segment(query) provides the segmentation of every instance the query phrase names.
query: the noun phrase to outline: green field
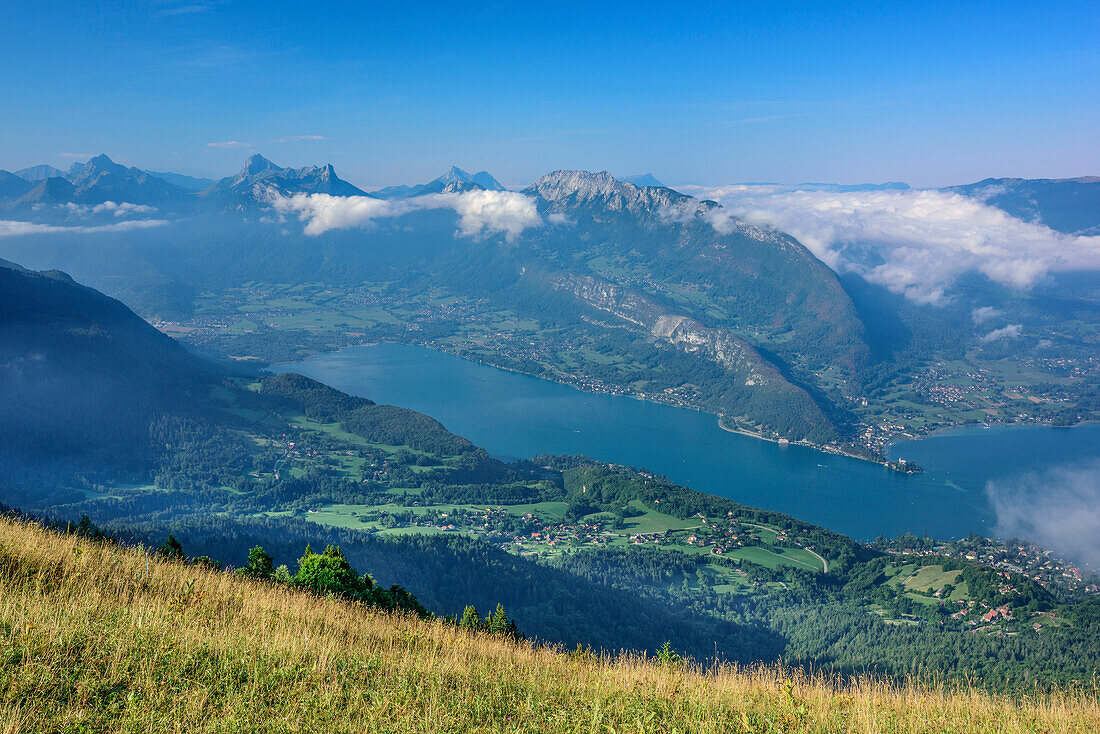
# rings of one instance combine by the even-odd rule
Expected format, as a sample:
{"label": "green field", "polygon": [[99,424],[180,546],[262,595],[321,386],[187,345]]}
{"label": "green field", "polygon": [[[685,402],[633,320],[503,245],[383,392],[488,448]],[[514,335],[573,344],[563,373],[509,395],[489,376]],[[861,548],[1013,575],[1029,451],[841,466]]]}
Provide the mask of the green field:
{"label": "green field", "polygon": [[782,565],[786,565],[816,571],[822,571],[822,564],[820,560],[803,549],[779,548],[770,549],[756,546],[735,549],[727,553],[726,557],[745,560],[774,569]]}

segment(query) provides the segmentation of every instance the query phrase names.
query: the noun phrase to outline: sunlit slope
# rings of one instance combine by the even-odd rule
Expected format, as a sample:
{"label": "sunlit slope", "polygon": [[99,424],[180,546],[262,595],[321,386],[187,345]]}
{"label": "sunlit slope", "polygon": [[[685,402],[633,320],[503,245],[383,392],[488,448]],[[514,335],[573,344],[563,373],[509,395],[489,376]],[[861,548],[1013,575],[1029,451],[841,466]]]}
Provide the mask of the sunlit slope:
{"label": "sunlit slope", "polygon": [[775,732],[941,732],[1087,732],[1100,728],[1100,708],[1094,693],[1065,693],[1043,698],[1008,700],[970,691],[933,691],[856,681],[832,686],[770,668],[706,670],[633,657],[611,661],[470,635],[446,624],[378,614],[350,604],[250,582],[228,574],[152,560],[139,552],[62,536],[5,519],[0,521],[0,731],[284,731]]}

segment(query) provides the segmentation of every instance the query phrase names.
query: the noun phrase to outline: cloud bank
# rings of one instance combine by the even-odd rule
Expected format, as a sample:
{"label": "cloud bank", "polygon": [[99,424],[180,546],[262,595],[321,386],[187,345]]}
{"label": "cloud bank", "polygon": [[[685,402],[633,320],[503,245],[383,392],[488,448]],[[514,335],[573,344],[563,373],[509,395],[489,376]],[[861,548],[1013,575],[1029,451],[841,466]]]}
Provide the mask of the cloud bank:
{"label": "cloud bank", "polygon": [[513,240],[527,228],[536,227],[542,223],[533,199],[522,194],[506,191],[470,191],[459,193],[433,194],[401,200],[386,200],[362,196],[342,197],[325,194],[298,194],[288,197],[272,192],[267,199],[272,207],[282,214],[295,214],[305,223],[304,234],[315,236],[331,230],[367,226],[380,219],[399,217],[416,211],[449,209],[459,214],[458,235],[473,238],[480,238],[502,233],[509,241]]}
{"label": "cloud bank", "polygon": [[118,203],[113,201],[107,201],[93,206],[83,205],[70,202],[63,205],[65,209],[75,214],[84,216],[105,213],[111,213],[116,217],[121,218],[136,214],[144,214],[156,211],[156,207],[125,202]]}
{"label": "cloud bank", "polygon": [[930,190],[878,190],[843,192],[820,190],[800,190],[770,185],[733,185],[715,188],[685,187],[685,192],[718,201],[725,206],[710,217],[718,232],[729,227],[728,216],[740,217],[751,224],[772,226],[796,237],[820,259],[839,272],[852,271],[918,303],[935,304],[945,301],[947,290],[959,275],[969,271],[979,271],[997,283],[1014,288],[1027,289],[1051,272],[1100,268],[1100,237],[1069,236],[1035,223],[1025,222],[974,199],[962,195]]}
{"label": "cloud bank", "polygon": [[168,220],[143,219],[145,220],[130,220],[104,225],[78,226],[66,226],[42,224],[32,222],[9,220],[0,220],[0,237],[21,236],[25,235],[59,233],[82,233],[117,232],[158,227],[168,224]]}
{"label": "cloud bank", "polygon": [[1069,558],[1096,568],[1100,566],[1100,461],[1089,464],[1061,467],[1042,473],[1030,473],[1012,480],[987,483],[985,490],[997,519],[995,534],[1004,537],[1018,536],[1056,550]]}

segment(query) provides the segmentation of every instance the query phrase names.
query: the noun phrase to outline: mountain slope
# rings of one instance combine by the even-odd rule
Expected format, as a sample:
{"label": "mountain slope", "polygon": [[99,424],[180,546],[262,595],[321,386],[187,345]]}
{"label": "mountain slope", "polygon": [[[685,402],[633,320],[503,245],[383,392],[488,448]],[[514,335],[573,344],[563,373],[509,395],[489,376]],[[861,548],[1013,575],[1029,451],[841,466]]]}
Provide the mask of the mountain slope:
{"label": "mountain slope", "polygon": [[341,394],[298,375],[285,374],[260,380],[245,389],[239,374],[194,356],[118,302],[55,271],[37,273],[0,260],[0,452],[13,467],[71,461],[92,455],[108,471],[121,467],[147,474],[173,460],[170,449],[155,444],[165,418],[174,425],[198,421],[198,434],[216,434],[225,427],[239,430],[241,408],[300,412],[317,420],[342,420],[350,433],[381,443],[462,456],[475,454],[474,446],[425,415]]}
{"label": "mountain slope", "polygon": [[0,727],[7,731],[143,730],[169,722],[180,730],[263,732],[286,730],[412,732],[469,731],[520,732],[630,731],[755,732],[993,732],[1015,734],[1027,731],[1084,732],[1100,728],[1100,708],[1094,695],[1080,691],[1015,698],[984,695],[971,689],[896,687],[872,680],[828,681],[779,668],[702,668],[675,660],[623,656],[616,660],[506,642],[444,624],[366,610],[357,605],[254,582],[206,568],[153,559],[140,552],[0,519]]}
{"label": "mountain slope", "polygon": [[[611,302],[644,304],[645,318],[626,317],[627,327],[723,366],[731,375],[725,389],[742,392],[720,398],[709,388],[708,409],[741,416],[782,436],[826,442],[839,436],[834,420],[844,411],[845,395],[860,392],[859,376],[870,356],[857,310],[832,271],[794,239],[773,230],[751,227],[725,214],[716,204],[695,199],[668,188],[641,187],[619,181],[606,172],[558,171],[539,179],[523,193],[536,198],[541,214],[555,224],[526,233],[516,258],[525,253],[536,259],[553,283],[587,305],[606,310]],[[842,378],[842,387],[830,397],[819,394],[819,376],[827,370]],[[803,406],[795,411],[789,407],[788,396]]]}
{"label": "mountain slope", "polygon": [[33,183],[8,171],[0,170],[0,200],[5,200],[16,199],[23,196],[34,187]]}
{"label": "mountain slope", "polygon": [[212,368],[193,357],[177,343],[156,331],[121,303],[73,282],[67,275],[55,271],[36,273],[0,261],[0,454],[44,462],[84,455],[137,459],[148,451],[149,422],[162,410],[188,405],[188,392],[212,379]]}
{"label": "mountain slope", "polygon": [[31,189],[13,202],[12,207],[31,205],[41,203],[65,203],[74,200],[75,188],[67,179],[59,177],[50,177],[40,181]]}
{"label": "mountain slope", "polygon": [[14,206],[27,207],[39,203],[58,204],[73,203],[94,205],[109,201],[161,207],[181,206],[190,200],[190,194],[182,189],[143,170],[118,164],[105,155],[97,155],[84,164],[74,163],[69,172],[64,173],[47,166],[37,166],[27,174],[37,184],[15,202]]}
{"label": "mountain slope", "polygon": [[51,177],[67,178],[68,174],[52,166],[43,164],[18,170],[15,174],[33,183],[37,183]]}
{"label": "mountain slope", "polygon": [[1022,220],[1039,222],[1055,230],[1072,234],[1100,234],[1100,176],[1069,179],[1030,179],[1008,178],[986,179],[972,184],[950,187],[944,190],[976,198],[991,206],[995,206]]}

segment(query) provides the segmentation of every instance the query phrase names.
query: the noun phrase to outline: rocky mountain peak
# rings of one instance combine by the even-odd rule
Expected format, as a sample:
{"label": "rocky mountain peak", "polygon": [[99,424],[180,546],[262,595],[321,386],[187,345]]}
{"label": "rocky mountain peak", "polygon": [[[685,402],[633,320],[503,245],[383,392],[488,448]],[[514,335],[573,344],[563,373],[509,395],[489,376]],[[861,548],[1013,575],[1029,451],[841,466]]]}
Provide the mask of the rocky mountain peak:
{"label": "rocky mountain peak", "polygon": [[261,174],[268,171],[280,171],[284,170],[259,154],[253,154],[246,160],[241,172],[241,176],[253,176]]}
{"label": "rocky mountain peak", "polygon": [[666,188],[641,187],[618,180],[606,171],[594,172],[575,170],[560,170],[544,175],[537,180],[523,192],[538,197],[550,203],[550,209],[562,210],[580,206],[594,206],[611,211],[628,211],[636,214],[654,213],[692,199],[687,196]]}

